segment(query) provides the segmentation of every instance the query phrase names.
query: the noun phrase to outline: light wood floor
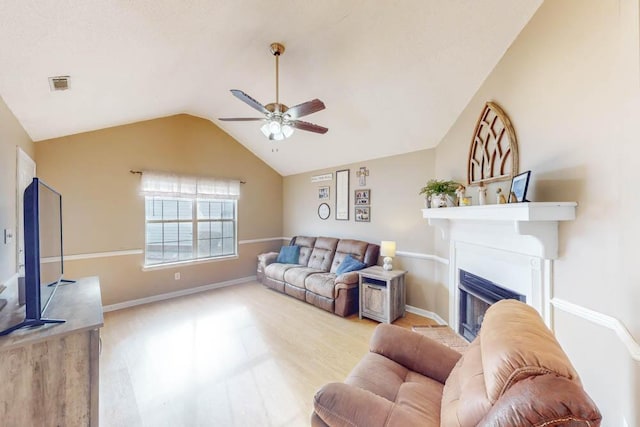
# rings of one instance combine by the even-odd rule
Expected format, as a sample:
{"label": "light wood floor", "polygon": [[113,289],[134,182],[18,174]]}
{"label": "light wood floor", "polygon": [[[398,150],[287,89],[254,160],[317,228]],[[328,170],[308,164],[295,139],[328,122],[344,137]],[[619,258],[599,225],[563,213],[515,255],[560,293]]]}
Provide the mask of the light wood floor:
{"label": "light wood floor", "polygon": [[[100,426],[173,426],[308,426],[314,392],[326,382],[343,380],[368,349],[368,343],[377,322],[355,316],[345,319],[264,287],[257,283],[249,283],[104,314],[105,325],[101,332],[103,348],[100,363]],[[430,319],[408,313],[394,323],[406,327],[418,324],[434,324]]]}

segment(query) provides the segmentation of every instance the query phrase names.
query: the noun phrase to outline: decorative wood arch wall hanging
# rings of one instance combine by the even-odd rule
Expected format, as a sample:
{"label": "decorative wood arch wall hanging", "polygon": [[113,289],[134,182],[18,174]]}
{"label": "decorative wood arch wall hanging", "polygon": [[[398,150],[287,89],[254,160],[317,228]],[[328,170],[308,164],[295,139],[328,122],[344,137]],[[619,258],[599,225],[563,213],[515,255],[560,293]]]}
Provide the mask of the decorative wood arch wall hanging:
{"label": "decorative wood arch wall hanging", "polygon": [[471,144],[468,160],[468,185],[476,185],[505,180],[510,180],[518,174],[519,164],[517,142],[515,132],[508,117],[502,109],[494,102],[487,102],[477,122]]}

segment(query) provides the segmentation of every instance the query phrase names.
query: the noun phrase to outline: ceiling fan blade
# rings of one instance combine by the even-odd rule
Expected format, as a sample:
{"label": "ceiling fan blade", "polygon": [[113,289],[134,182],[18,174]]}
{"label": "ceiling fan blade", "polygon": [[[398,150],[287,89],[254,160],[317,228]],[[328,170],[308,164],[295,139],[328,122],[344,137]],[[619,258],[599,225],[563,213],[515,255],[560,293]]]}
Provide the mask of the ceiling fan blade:
{"label": "ceiling fan blade", "polygon": [[224,121],[263,121],[267,119],[263,118],[219,118],[219,120]]}
{"label": "ceiling fan blade", "polygon": [[290,115],[294,119],[308,115],[324,109],[325,109],[324,103],[318,99],[314,99],[292,107],[287,110],[286,114]]}
{"label": "ceiling fan blade", "polygon": [[253,108],[258,111],[264,114],[269,114],[269,111],[263,105],[253,98],[242,91],[236,89],[232,89],[231,91],[233,95]]}
{"label": "ceiling fan blade", "polygon": [[301,130],[324,134],[328,131],[328,128],[307,122],[299,120],[295,120],[288,123],[293,127]]}

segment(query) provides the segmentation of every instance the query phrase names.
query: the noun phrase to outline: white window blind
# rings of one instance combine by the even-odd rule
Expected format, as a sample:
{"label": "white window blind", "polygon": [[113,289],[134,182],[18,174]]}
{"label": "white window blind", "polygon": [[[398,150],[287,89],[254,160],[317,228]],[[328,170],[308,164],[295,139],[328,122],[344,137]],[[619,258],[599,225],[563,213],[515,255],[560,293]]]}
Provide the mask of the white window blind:
{"label": "white window blind", "polygon": [[141,192],[144,196],[151,197],[173,197],[195,199],[217,199],[238,200],[240,195],[240,181],[236,180],[206,177],[189,176],[148,171],[144,171],[141,178]]}

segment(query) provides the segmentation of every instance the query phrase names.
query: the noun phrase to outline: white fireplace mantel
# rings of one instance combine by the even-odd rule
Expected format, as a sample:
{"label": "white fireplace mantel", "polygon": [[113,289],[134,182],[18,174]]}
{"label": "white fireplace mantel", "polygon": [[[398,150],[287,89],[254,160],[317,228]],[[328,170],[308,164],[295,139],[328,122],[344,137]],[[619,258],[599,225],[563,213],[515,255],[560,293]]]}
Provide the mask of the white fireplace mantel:
{"label": "white fireplace mantel", "polygon": [[545,320],[548,326],[552,327],[550,302],[552,297],[552,263],[558,256],[558,225],[560,221],[575,220],[577,203],[573,202],[527,202],[509,204],[423,209],[423,216],[429,224],[441,229],[443,239],[449,239],[449,324],[457,328],[459,320],[459,276],[461,270],[477,275],[526,297],[526,302],[538,310]]}
{"label": "white fireplace mantel", "polygon": [[[422,209],[423,217],[428,220],[429,225],[434,226],[441,230],[443,239],[448,239],[452,223],[468,223],[483,228],[500,226],[500,228],[495,228],[495,232],[506,236],[510,234],[521,236],[532,236],[538,243],[522,250],[526,253],[545,259],[558,259],[558,221],[575,220],[577,202],[528,202],[521,203]],[[511,229],[509,233],[505,233],[505,226]]]}

